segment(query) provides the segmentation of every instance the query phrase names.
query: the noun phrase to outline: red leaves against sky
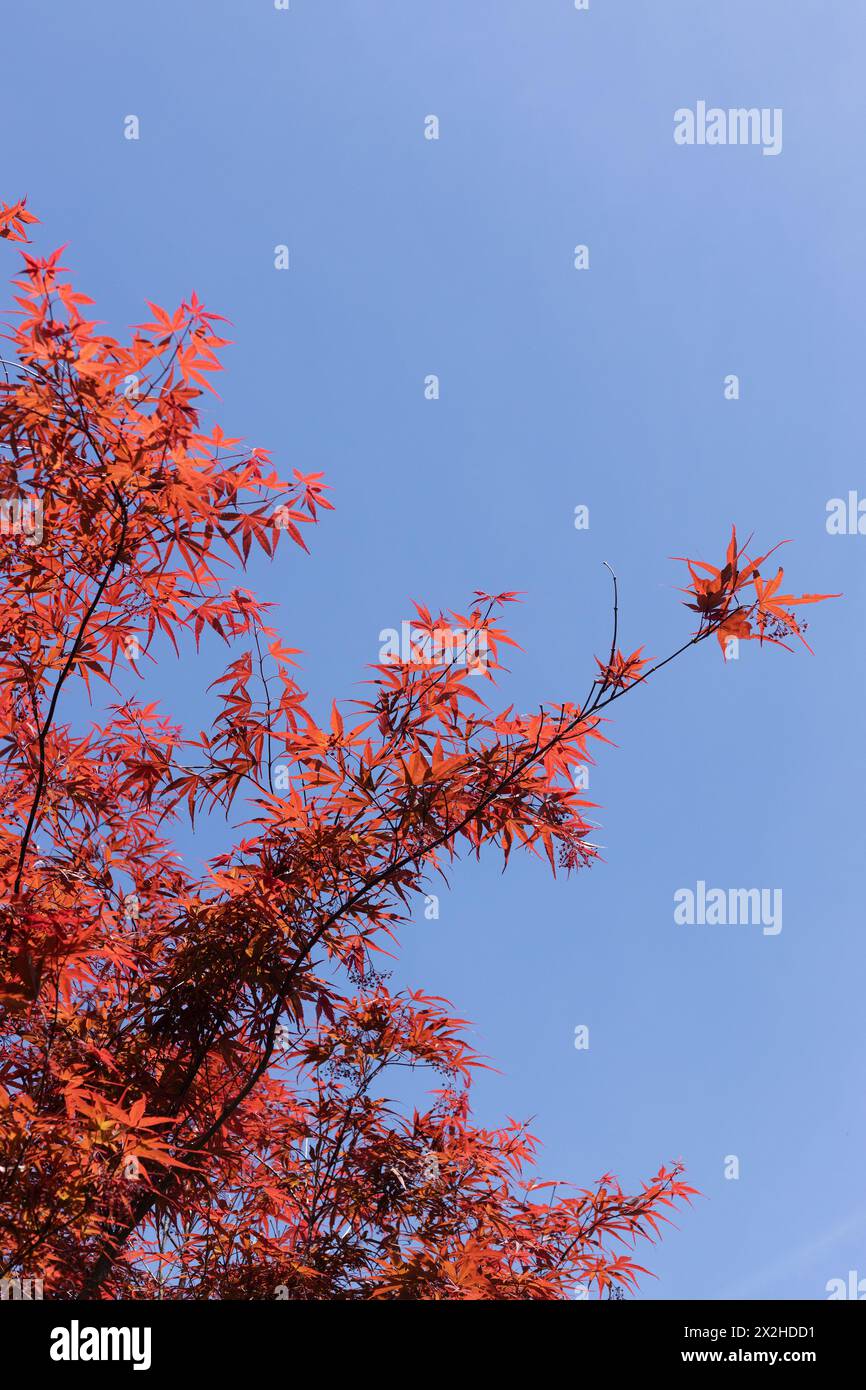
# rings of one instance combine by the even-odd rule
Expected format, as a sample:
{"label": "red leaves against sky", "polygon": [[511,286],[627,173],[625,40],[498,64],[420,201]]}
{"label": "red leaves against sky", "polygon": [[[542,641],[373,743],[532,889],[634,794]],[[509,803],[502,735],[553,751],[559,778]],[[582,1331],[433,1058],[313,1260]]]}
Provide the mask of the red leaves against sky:
{"label": "red leaves against sky", "polygon": [[[506,643],[500,611],[516,594],[478,595],[468,615],[416,612],[420,634],[455,625],[486,640],[483,669],[413,659],[376,666],[365,698],[317,723],[293,674],[295,652],[267,622],[268,606],[236,581],[254,547],[273,556],[283,533],[300,547],[329,501],[320,474],[279,475],[267,453],[202,422],[201,410],[226,339],[194,294],[172,314],[155,305],[124,346],[85,316],[91,302],[64,280],[58,252],[42,260],[24,252],[0,393],[0,499],[36,496],[44,508],[42,540],[0,533],[0,1254],[1,1272],[40,1273],[50,1296],[373,1298],[567,1298],[580,1283],[601,1291],[636,1283],[635,1238],[656,1236],[669,1208],[692,1192],[674,1165],[629,1197],[608,1174],[592,1191],[532,1181],[537,1141],[518,1121],[487,1130],[472,1122],[468,1088],[480,1061],[445,1000],[389,988],[387,966],[399,928],[458,852],[523,847],[569,869],[591,864],[597,853],[574,775],[600,741],[602,709],[661,665],[613,646],[585,702],[494,712],[487,703]],[[731,542],[724,569],[689,561],[691,606],[701,617],[695,637],[802,635],[786,597]],[[191,657],[208,630],[233,648],[211,691],[218,710],[206,729],[187,735],[160,706],[134,694],[151,663]],[[245,837],[196,877],[172,847],[171,827],[237,808]],[[79,730],[64,716],[64,697],[79,681],[94,697],[91,727]],[[407,1105],[387,1098],[393,1069],[437,1081]],[[0,210],[0,235],[22,242],[33,219],[21,202]]]}
{"label": "red leaves against sky", "polygon": [[686,605],[701,616],[700,633],[711,627],[724,651],[729,638],[764,641],[786,646],[785,636],[795,636],[808,648],[803,632],[807,626],[791,612],[792,608],[821,601],[838,595],[807,594],[799,596],[778,593],[784,573],[780,566],[772,579],[764,579],[759,571],[767,560],[785,542],[781,542],[770,551],[754,560],[747,558],[745,547],[738,548],[736,529],[732,529],[724,567],[720,569],[706,562],[685,560],[692,580],[691,587],[684,591],[694,599]]}
{"label": "red leaves against sky", "polygon": [[14,204],[0,204],[0,237],[11,241],[26,242],[28,238],[26,227],[37,222],[37,218],[26,209],[26,200],[21,200]]}
{"label": "red leaves against sky", "polygon": [[643,668],[649,664],[649,659],[640,657],[642,646],[628,656],[624,655],[620,649],[616,650],[611,660],[604,664],[596,657],[596,663],[599,667],[601,683],[604,688],[624,689],[641,677]]}

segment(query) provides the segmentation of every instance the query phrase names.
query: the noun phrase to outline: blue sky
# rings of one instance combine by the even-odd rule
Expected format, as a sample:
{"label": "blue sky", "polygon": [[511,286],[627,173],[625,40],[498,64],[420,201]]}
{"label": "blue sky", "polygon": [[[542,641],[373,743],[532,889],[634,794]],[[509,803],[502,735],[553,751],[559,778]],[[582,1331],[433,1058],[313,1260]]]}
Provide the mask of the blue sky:
{"label": "blue sky", "polygon": [[[827,1280],[866,1270],[862,868],[864,537],[827,535],[826,501],[865,487],[862,347],[866,13],[841,0],[730,0],[724,5],[598,0],[579,13],[570,0],[298,0],[281,12],[268,0],[34,2],[7,16],[3,199],[29,194],[44,249],[68,240],[67,262],[114,332],[141,318],[144,297],[170,306],[193,290],[234,323],[218,419],[290,466],[326,472],[336,507],[314,534],[312,559],[285,549],[274,567],[255,566],[253,585],[277,602],[285,640],[305,650],[304,677],[315,706],[355,694],[383,630],[411,616],[410,599],[460,610],[474,589],[526,591],[511,620],[519,643],[501,703],[580,698],[610,633],[608,561],[619,574],[622,645],[664,656],[689,632],[672,554],[720,559],[732,520],[761,544],[794,538],[783,559],[792,589],[845,592],[812,613],[813,656],[746,646],[726,667],[708,643],[617,706],[610,748],[591,775],[606,862],[566,882],[529,860],[458,867],[436,920],[407,930],[399,976],[452,999],[499,1070],[477,1083],[481,1117],[534,1116],[545,1175],[588,1183],[609,1168],[631,1185],[680,1156],[703,1195],[651,1256],[650,1298],[824,1298]],[[672,114],[695,103],[783,109],[784,149],[676,146]],[[713,886],[782,888],[784,928],[675,926],[672,894],[701,880]],[[170,710],[198,727],[202,691],[224,657],[209,652],[171,677]],[[275,245],[289,245],[291,270],[274,270]],[[590,247],[590,270],[573,269],[575,244]],[[575,1025],[590,1026],[590,1049],[573,1048]],[[741,399],[725,400],[723,379],[738,374]],[[424,400],[423,381],[440,376],[440,400]],[[590,507],[589,530],[573,528],[576,505]],[[440,140],[424,140],[427,115],[439,116]],[[739,1157],[740,1179],[724,1179],[725,1156]],[[128,114],[140,118],[140,140],[123,137]]]}

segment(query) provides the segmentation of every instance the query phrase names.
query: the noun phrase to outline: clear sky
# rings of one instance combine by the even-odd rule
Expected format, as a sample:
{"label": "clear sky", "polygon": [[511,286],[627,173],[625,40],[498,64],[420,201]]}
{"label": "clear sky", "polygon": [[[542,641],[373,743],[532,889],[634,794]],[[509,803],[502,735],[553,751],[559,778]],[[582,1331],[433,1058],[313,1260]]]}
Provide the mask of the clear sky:
{"label": "clear sky", "polygon": [[[30,196],[41,249],[69,241],[66,261],[115,333],[142,317],[145,296],[169,307],[193,290],[234,324],[218,417],[227,431],[272,449],[278,463],[327,472],[337,510],[311,536],[312,558],[286,547],[275,566],[255,565],[252,585],[275,600],[285,641],[305,649],[304,676],[315,708],[355,694],[383,630],[411,616],[410,599],[460,611],[474,589],[526,591],[511,617],[518,641],[501,703],[581,698],[610,633],[608,561],[619,573],[622,645],[662,657],[689,633],[673,554],[720,560],[732,521],[762,544],[793,537],[783,556],[792,591],[845,591],[812,613],[813,656],[747,646],[726,667],[709,643],[621,702],[592,785],[606,862],[566,882],[530,859],[460,865],[435,920],[406,931],[398,977],[446,996],[473,1022],[472,1041],[501,1068],[476,1084],[480,1117],[531,1116],[544,1144],[540,1175],[589,1183],[610,1168],[629,1186],[679,1156],[704,1194],[648,1259],[647,1297],[824,1298],[827,1280],[866,1273],[866,1030],[863,1023],[864,536],[827,534],[826,502],[866,488],[863,451],[866,10],[848,0],[593,0],[583,13],[569,0],[294,0],[285,12],[270,0],[4,1],[2,199]],[[677,146],[674,111],[707,106],[782,108],[783,150],[771,158],[755,146]],[[675,925],[673,894],[697,885],[783,890],[783,927]],[[226,658],[215,650],[172,674],[169,709],[199,728],[203,688]],[[290,270],[274,269],[274,247],[289,246]],[[424,377],[436,373],[441,399],[424,399]],[[576,244],[589,246],[589,270],[573,268]],[[590,1049],[574,1049],[576,1025],[589,1025]],[[589,506],[589,530],[574,529],[576,505]],[[727,375],[739,375],[740,399],[724,399]],[[126,116],[139,117],[140,139],[123,138]],[[424,139],[427,116],[439,117],[439,140]]]}

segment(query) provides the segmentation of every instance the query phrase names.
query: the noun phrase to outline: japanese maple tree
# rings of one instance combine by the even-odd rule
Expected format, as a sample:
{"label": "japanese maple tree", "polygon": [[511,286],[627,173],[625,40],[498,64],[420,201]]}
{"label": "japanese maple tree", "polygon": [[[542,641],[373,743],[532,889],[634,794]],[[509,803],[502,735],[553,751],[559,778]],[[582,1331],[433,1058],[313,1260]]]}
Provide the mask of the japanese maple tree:
{"label": "japanese maple tree", "polygon": [[[202,404],[224,344],[219,321],[193,296],[172,313],[155,305],[124,345],[88,317],[91,301],[66,281],[58,252],[41,259],[24,249],[0,378],[0,502],[7,523],[21,498],[37,499],[41,535],[5,523],[0,543],[0,1273],[42,1276],[47,1297],[386,1299],[443,1298],[551,1299],[636,1287],[638,1238],[654,1239],[672,1207],[691,1193],[676,1162],[629,1194],[608,1174],[586,1189],[535,1179],[536,1139],[519,1121],[484,1129],[472,1120],[469,1083],[481,1063],[446,1000],[390,987],[386,964],[417,894],[459,854],[539,852],[568,871],[590,866],[598,854],[573,773],[603,740],[603,711],[676,656],[712,636],[777,643],[803,636],[795,598],[732,536],[722,566],[688,562],[687,600],[697,624],[677,653],[656,661],[619,649],[615,599],[613,639],[585,698],[522,712],[490,708],[503,645],[502,611],[515,595],[478,595],[465,615],[417,609],[416,650],[373,668],[369,697],[316,722],[294,675],[293,651],[268,621],[268,606],[237,581],[254,546],[271,557],[282,540],[302,547],[330,502],[320,474],[281,476],[267,454],[202,423]],[[147,695],[147,661],[193,655],[206,628],[230,646],[209,728],[187,733]],[[213,813],[236,815],[242,838],[198,877],[185,870],[170,836],[182,824],[205,829]],[[481,671],[457,660],[430,665],[429,639],[457,627],[486,655]],[[388,1096],[393,1067],[435,1074],[409,1106]],[[33,216],[21,201],[0,211],[0,235],[26,244]],[[93,703],[85,728],[66,706],[77,685]]]}

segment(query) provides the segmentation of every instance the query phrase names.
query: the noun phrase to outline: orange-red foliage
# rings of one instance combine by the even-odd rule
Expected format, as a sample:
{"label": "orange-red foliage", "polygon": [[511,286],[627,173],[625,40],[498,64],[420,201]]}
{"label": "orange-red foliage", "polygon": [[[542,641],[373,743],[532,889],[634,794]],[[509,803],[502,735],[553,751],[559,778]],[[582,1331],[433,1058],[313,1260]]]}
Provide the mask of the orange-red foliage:
{"label": "orange-red foliage", "polygon": [[[41,260],[25,252],[0,391],[0,499],[37,498],[43,508],[41,541],[6,527],[0,546],[0,1271],[41,1273],[47,1296],[374,1298],[567,1298],[580,1283],[600,1292],[636,1284],[635,1237],[656,1235],[668,1209],[691,1192],[674,1164],[630,1196],[607,1174],[590,1190],[533,1181],[536,1139],[516,1120],[492,1131],[473,1124],[468,1088],[478,1061],[445,1000],[391,990],[377,967],[418,891],[460,851],[527,849],[575,869],[597,856],[572,773],[601,738],[601,710],[659,667],[613,648],[584,703],[491,712],[467,666],[414,661],[377,666],[370,698],[318,725],[293,674],[292,651],[266,621],[268,607],[235,580],[254,546],[272,556],[283,536],[300,546],[329,502],[320,474],[280,476],[267,454],[201,425],[199,402],[219,364],[219,320],[193,296],[171,314],[155,305],[126,346],[99,329],[54,254]],[[700,616],[690,646],[713,633],[771,639],[800,630],[787,598],[731,540],[724,568],[691,565],[690,604]],[[168,643],[187,656],[208,628],[234,647],[216,687],[220,709],[208,730],[190,737],[156,706],[128,693],[128,676]],[[170,839],[173,824],[237,806],[248,820],[246,837],[198,878],[183,867]],[[469,615],[419,615],[420,630],[446,625],[486,635],[485,689],[492,689],[506,635],[499,614],[514,595],[479,595]],[[408,1110],[387,1099],[392,1066],[434,1070],[439,1084]],[[76,683],[106,696],[83,732],[64,717],[64,698]],[[32,216],[21,203],[0,210],[0,236],[25,242]],[[289,769],[286,786],[274,784],[276,766]]]}

